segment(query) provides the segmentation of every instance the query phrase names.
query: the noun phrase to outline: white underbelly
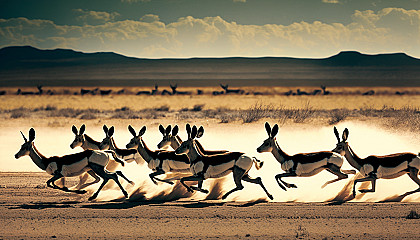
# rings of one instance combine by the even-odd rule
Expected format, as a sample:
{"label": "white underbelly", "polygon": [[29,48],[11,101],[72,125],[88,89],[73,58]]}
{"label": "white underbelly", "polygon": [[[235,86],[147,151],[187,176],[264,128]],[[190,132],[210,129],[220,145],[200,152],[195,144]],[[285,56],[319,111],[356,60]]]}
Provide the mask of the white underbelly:
{"label": "white underbelly", "polygon": [[168,172],[178,172],[189,171],[191,165],[183,162],[170,160],[164,160],[162,166],[163,171]]}
{"label": "white underbelly", "polygon": [[307,163],[303,164],[299,163],[297,164],[295,173],[296,173],[297,176],[307,175],[305,174],[311,173],[327,165],[327,158],[325,158],[321,160],[313,163]]}
{"label": "white underbelly", "polygon": [[235,161],[229,161],[229,162],[222,164],[213,166],[209,166],[207,170],[204,174],[205,179],[210,178],[217,178],[224,174],[225,175],[227,175],[234,166],[235,165]]}
{"label": "white underbelly", "polygon": [[402,171],[407,169],[408,167],[408,163],[409,162],[405,161],[404,162],[395,167],[391,168],[383,167],[384,166],[379,166],[376,173],[377,178],[394,178],[402,175],[406,172],[401,173]]}
{"label": "white underbelly", "polygon": [[109,161],[109,154],[105,152],[101,151],[93,151],[92,155],[88,158],[88,160],[90,163],[94,163],[99,165],[102,166],[107,166],[107,165]]}

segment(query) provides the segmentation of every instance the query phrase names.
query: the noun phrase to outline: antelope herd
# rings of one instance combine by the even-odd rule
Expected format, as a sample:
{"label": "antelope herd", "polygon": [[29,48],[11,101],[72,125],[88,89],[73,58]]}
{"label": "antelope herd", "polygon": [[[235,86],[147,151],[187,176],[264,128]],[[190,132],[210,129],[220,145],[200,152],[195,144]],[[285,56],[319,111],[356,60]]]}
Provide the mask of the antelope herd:
{"label": "antelope herd", "polygon": [[[129,197],[118,177],[122,178],[130,184],[134,184],[120,171],[115,170],[121,165],[135,161],[139,165],[143,160],[152,171],[149,175],[151,181],[156,184],[160,182],[173,185],[175,181],[179,181],[190,192],[199,191],[203,193],[208,193],[208,189],[203,189],[203,181],[212,178],[219,178],[232,173],[235,187],[223,195],[221,199],[226,199],[230,194],[243,189],[242,180],[259,185],[269,199],[273,199],[272,195],[267,191],[260,177],[252,178],[248,173],[253,166],[258,170],[263,166],[263,162],[254,157],[250,157],[241,152],[233,152],[225,150],[211,151],[204,149],[198,139],[204,135],[204,128],[186,124],[187,139],[183,142],[178,134],[180,129],[177,125],[164,127],[160,124],[159,131],[163,137],[157,146],[159,150],[151,150],[142,139],[147,129],[144,125],[138,132],[129,124],[128,129],[133,137],[127,144],[125,149],[118,148],[113,138],[114,127],[102,126],[106,137],[100,142],[94,140],[85,133],[86,128],[84,124],[78,130],[75,126],[71,127],[76,139],[70,144],[71,148],[81,147],[83,151],[78,153],[62,156],[46,157],[39,152],[35,146],[35,130],[31,128],[27,139],[21,131],[24,142],[15,157],[16,159],[28,155],[37,166],[52,176],[47,182],[47,186],[59,190],[80,194],[86,193],[86,187],[104,180],[96,191],[88,200],[96,199],[101,190],[110,179],[116,182],[125,197]],[[289,188],[298,188],[295,184],[285,182],[282,178],[289,177],[308,177],[313,176],[325,170],[338,177],[327,182],[321,187],[348,178],[348,174],[354,174],[359,173],[353,183],[353,196],[356,195],[356,183],[370,181],[372,189],[360,189],[360,193],[375,192],[376,179],[392,179],[407,174],[419,187],[415,190],[405,193],[406,196],[420,191],[420,179],[418,178],[420,166],[420,155],[411,153],[399,153],[383,156],[376,156],[372,155],[365,158],[358,157],[348,143],[349,129],[344,129],[341,140],[338,131],[334,126],[334,133],[338,141],[335,148],[331,151],[323,151],[290,155],[283,151],[276,139],[280,129],[276,123],[272,128],[269,123],[265,123],[265,129],[269,137],[256,149],[258,153],[268,152],[273,154],[284,173],[276,174],[275,179],[278,185],[285,191]],[[71,189],[65,186],[64,178],[79,176],[79,183]],[[341,168],[345,159],[355,170],[345,170]],[[170,179],[159,177],[171,172],[175,177]],[[196,186],[189,185],[185,182],[197,182]],[[94,181],[87,183],[89,176],[93,177]],[[173,151],[165,150],[168,146],[173,147]],[[59,179],[61,183],[57,185]]]}

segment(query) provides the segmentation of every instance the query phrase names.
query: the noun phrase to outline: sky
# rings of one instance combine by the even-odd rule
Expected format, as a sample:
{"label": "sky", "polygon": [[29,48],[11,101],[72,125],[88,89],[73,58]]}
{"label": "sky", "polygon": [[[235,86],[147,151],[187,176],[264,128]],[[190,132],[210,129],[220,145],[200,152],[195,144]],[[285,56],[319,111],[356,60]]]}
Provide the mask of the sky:
{"label": "sky", "polygon": [[0,47],[27,45],[43,49],[63,48],[86,52],[114,52],[128,56],[143,58],[235,57],[261,57],[265,56],[311,58],[321,58],[330,56],[342,51],[357,51],[368,54],[403,52],[411,56],[420,58],[420,0],[106,0],[0,0]]}

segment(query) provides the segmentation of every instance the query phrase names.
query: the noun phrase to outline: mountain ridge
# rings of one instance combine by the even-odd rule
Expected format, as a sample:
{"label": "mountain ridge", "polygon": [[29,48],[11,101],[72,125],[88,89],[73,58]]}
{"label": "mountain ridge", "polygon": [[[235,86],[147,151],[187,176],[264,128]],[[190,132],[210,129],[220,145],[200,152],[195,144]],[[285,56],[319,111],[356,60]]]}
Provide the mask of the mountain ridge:
{"label": "mountain ridge", "polygon": [[404,53],[393,53],[370,55],[354,51],[344,51],[326,58],[263,57],[258,58],[236,57],[220,58],[156,59],[134,58],[110,52],[85,53],[67,49],[43,50],[28,46],[18,47],[0,48],[0,86],[32,86],[40,84],[54,86],[58,85],[63,86],[97,86],[152,86],[156,84],[167,84],[177,82],[183,85],[190,86],[195,85],[216,86],[220,83],[228,83],[232,85],[255,86],[317,86],[322,85],[351,86],[355,85],[360,86],[420,86],[420,59],[414,58]]}

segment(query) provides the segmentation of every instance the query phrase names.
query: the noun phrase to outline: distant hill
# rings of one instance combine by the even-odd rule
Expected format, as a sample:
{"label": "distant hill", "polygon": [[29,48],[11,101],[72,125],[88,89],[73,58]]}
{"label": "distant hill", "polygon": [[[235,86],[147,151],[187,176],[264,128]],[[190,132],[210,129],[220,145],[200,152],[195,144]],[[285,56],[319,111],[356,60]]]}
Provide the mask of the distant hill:
{"label": "distant hill", "polygon": [[63,49],[49,50],[42,50],[27,46],[21,47],[7,47],[0,50],[0,86],[34,86],[39,84],[49,86],[150,86],[156,83],[162,85],[174,83],[184,86],[215,86],[221,83],[243,86],[318,86],[322,84],[330,86],[420,86],[420,60],[409,56],[403,53],[368,55],[350,51],[345,52],[323,59],[284,58],[278,57],[254,58],[203,58],[181,59],[144,59],[132,58],[113,53],[102,52],[98,53],[86,53]]}

